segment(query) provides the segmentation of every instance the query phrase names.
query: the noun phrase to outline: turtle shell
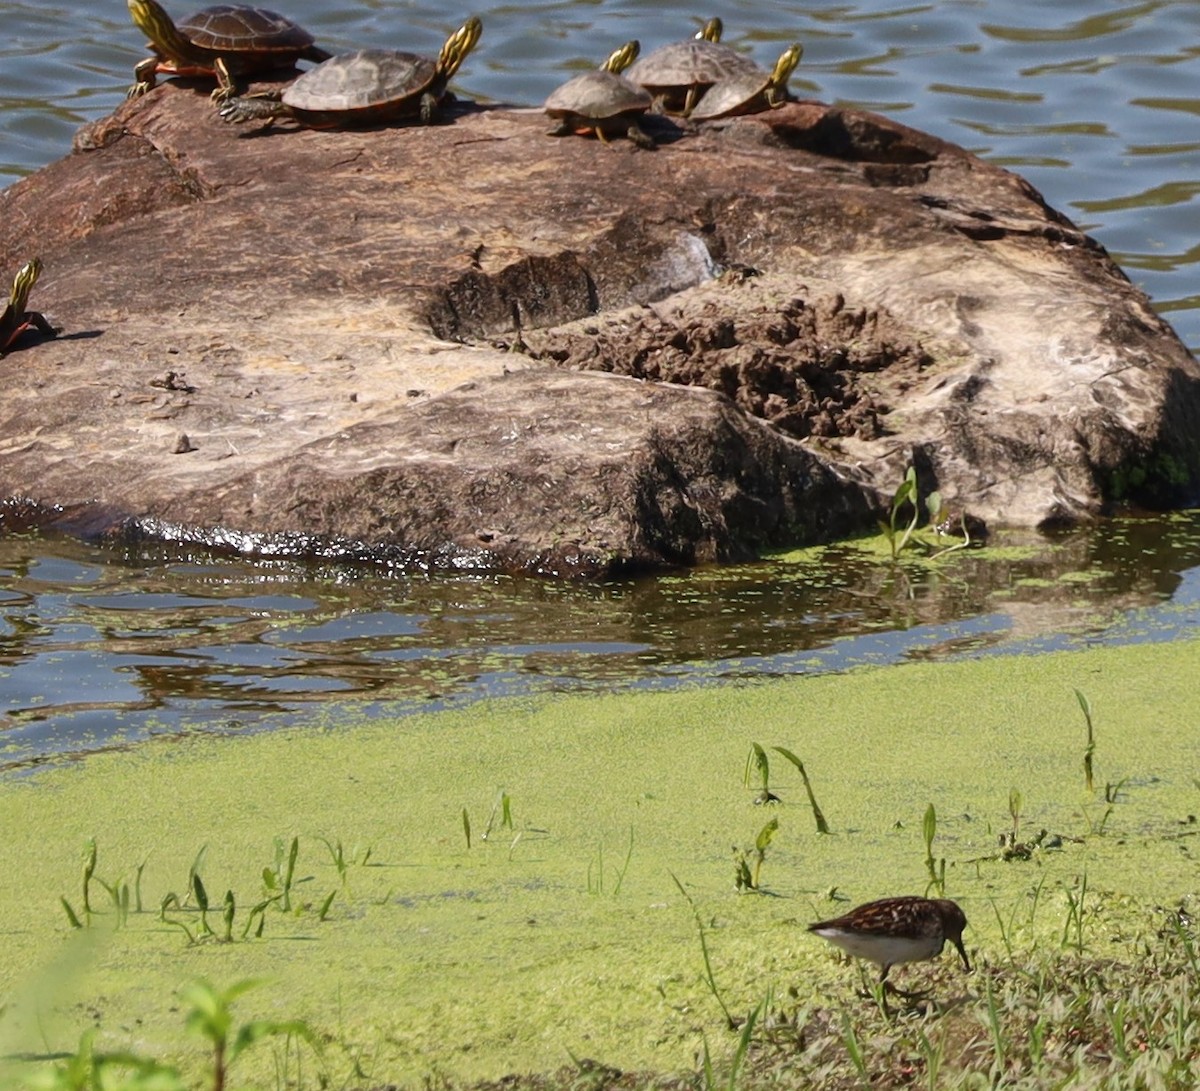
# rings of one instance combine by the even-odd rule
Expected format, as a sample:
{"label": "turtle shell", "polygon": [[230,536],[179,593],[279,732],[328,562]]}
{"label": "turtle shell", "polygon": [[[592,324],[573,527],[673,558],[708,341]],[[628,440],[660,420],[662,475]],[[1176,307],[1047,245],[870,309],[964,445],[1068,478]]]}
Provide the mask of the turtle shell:
{"label": "turtle shell", "polygon": [[299,54],[314,45],[314,38],[309,32],[291,20],[271,10],[244,5],[223,4],[207,7],[188,16],[176,24],[178,30],[196,46],[224,56],[233,53],[256,54]]}
{"label": "turtle shell", "polygon": [[701,39],[689,39],[660,47],[634,63],[624,74],[629,79],[654,95],[663,95],[669,109],[681,105],[688,89],[694,87],[703,90],[722,79],[742,73],[759,71],[759,66],[750,58],[726,45]]}
{"label": "turtle shell", "polygon": [[772,71],[758,69],[725,77],[710,87],[693,109],[690,116],[695,120],[707,120],[762,111],[786,101],[788,97],[787,82],[804,53],[801,43],[795,43],[783,52]]}
{"label": "turtle shell", "polygon": [[627,113],[646,112],[652,104],[652,99],[646,91],[623,76],[604,70],[586,72],[576,76],[553,91],[545,102],[544,109],[551,117],[579,117],[591,120],[603,120]]}
{"label": "turtle shell", "polygon": [[714,83],[696,104],[690,116],[694,120],[708,120],[754,111],[765,107],[765,98],[761,104],[755,102],[767,87],[772,73],[763,70],[728,77]]}
{"label": "turtle shell", "polygon": [[439,70],[434,59],[406,52],[382,49],[364,49],[337,55],[304,73],[285,89],[282,98],[284,104],[297,112],[316,114],[387,110],[395,116],[419,112],[421,95],[431,87]]}

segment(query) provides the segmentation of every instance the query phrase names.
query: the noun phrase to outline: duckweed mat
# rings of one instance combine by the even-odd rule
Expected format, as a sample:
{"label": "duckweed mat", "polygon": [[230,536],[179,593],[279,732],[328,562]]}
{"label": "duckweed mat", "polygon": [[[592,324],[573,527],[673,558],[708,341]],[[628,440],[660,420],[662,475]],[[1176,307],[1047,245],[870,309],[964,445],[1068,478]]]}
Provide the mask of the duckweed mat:
{"label": "duckweed mat", "polygon": [[[967,911],[966,943],[979,972],[967,978],[953,957],[892,972],[903,986],[968,998],[1017,950],[1072,949],[1106,958],[1134,950],[1195,893],[1200,642],[1186,642],[935,663],[685,690],[497,702],[383,723],[345,708],[304,729],[239,737],[167,738],[6,781],[0,796],[0,925],[6,933],[0,1047],[18,1076],[74,1050],[82,1032],[94,1028],[98,1047],[135,1050],[199,1075],[207,1061],[201,1043],[185,1034],[180,989],[192,980],[261,982],[235,1002],[244,1019],[308,1020],[322,1047],[306,1061],[312,1081],[352,1087],[470,1081],[558,1069],[574,1056],[633,1071],[694,1071],[705,1045],[723,1057],[737,1046],[720,1005],[743,1015],[768,997],[814,1012],[859,1005],[860,972],[803,927],[873,897],[943,890]],[[245,1052],[234,1070],[240,1084],[283,1084],[278,1046]],[[821,834],[799,770],[777,747],[799,758],[830,832]],[[1092,716],[1091,787],[1086,782],[1087,728],[1081,693]],[[751,757],[756,742],[770,762],[766,774]]]}

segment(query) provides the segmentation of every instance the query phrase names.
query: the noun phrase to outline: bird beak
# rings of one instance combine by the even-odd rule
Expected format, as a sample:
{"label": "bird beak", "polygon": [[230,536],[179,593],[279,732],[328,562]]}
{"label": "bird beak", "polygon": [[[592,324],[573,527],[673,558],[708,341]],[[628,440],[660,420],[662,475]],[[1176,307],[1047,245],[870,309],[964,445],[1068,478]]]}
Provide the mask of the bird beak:
{"label": "bird beak", "polygon": [[960,936],[954,939],[955,945],[960,955],[966,971],[971,973],[971,968],[967,954],[964,945]]}

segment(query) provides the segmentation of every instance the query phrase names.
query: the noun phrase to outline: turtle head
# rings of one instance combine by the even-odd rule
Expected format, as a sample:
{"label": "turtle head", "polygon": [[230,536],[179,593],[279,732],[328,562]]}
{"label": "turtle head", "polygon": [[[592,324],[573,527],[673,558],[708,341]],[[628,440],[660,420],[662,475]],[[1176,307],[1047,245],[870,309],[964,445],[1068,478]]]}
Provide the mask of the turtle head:
{"label": "turtle head", "polygon": [[723,32],[723,21],[718,17],[713,17],[706,21],[702,27],[694,36],[696,40],[703,40],[715,43],[719,42]]}
{"label": "turtle head", "polygon": [[14,278],[9,305],[13,312],[18,314],[24,311],[26,302],[31,291],[40,276],[43,267],[40,258],[34,257],[29,260],[19,269]]}
{"label": "turtle head", "polygon": [[438,63],[438,70],[448,82],[455,74],[465,58],[479,42],[483,29],[481,20],[473,16],[448,38],[442,49]]}
{"label": "turtle head", "polygon": [[781,94],[785,94],[788,81],[799,63],[803,53],[803,46],[799,43],[795,43],[786,49],[776,63],[770,77],[770,86]]}
{"label": "turtle head", "polygon": [[640,51],[640,42],[636,39],[627,42],[611,53],[601,66],[601,70],[615,74],[619,74],[629,67],[637,57]]}

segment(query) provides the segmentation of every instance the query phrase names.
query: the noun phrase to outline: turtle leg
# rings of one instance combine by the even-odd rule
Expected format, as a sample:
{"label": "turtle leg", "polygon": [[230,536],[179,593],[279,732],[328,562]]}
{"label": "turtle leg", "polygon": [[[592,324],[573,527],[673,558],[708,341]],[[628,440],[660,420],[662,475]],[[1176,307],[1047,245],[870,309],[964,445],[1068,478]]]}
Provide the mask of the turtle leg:
{"label": "turtle leg", "polygon": [[62,332],[62,328],[53,326],[41,312],[30,311],[25,314],[24,318],[27,325],[32,325],[47,337],[53,338]]}
{"label": "turtle leg", "polygon": [[270,88],[254,92],[248,92],[242,95],[236,95],[231,97],[230,102],[235,98],[240,101],[246,101],[250,100],[257,101],[280,102],[284,88]]}
{"label": "turtle leg", "polygon": [[610,143],[610,140],[606,130],[605,126],[601,124],[597,124],[593,128],[594,133],[601,142],[606,144]]}
{"label": "turtle leg", "polygon": [[217,80],[218,85],[211,93],[210,97],[213,102],[219,104],[226,102],[240,94],[240,89],[223,56],[217,56],[212,64]]}
{"label": "turtle leg", "polygon": [[773,86],[767,89],[765,93],[766,102],[769,109],[776,109],[780,107],[790,100],[790,95],[785,91]]}
{"label": "turtle leg", "polygon": [[431,124],[436,120],[439,104],[439,98],[427,90],[421,97],[419,114],[422,124]]}
{"label": "turtle leg", "polygon": [[157,56],[151,56],[143,60],[136,65],[134,71],[135,82],[128,88],[126,97],[131,99],[145,94],[155,87],[157,70],[160,60]]}
{"label": "turtle leg", "polygon": [[260,95],[250,95],[230,98],[219,109],[219,115],[226,123],[237,124],[251,120],[263,120],[272,121],[277,117],[287,112],[287,108],[279,100],[279,93],[264,92]]}
{"label": "turtle leg", "polygon": [[[25,312],[15,325],[9,321],[10,329],[0,329],[0,356],[7,354],[15,345],[28,326],[34,326],[47,337],[55,337],[61,330],[51,325],[40,312]],[[5,317],[10,318],[7,313]]]}
{"label": "turtle leg", "polygon": [[656,143],[652,137],[642,129],[638,123],[634,120],[630,125],[626,133],[627,137],[637,146],[646,150],[655,150],[657,147]]}
{"label": "turtle leg", "polygon": [[685,118],[690,116],[696,104],[698,97],[698,85],[692,83],[688,88],[683,107],[682,114]]}

